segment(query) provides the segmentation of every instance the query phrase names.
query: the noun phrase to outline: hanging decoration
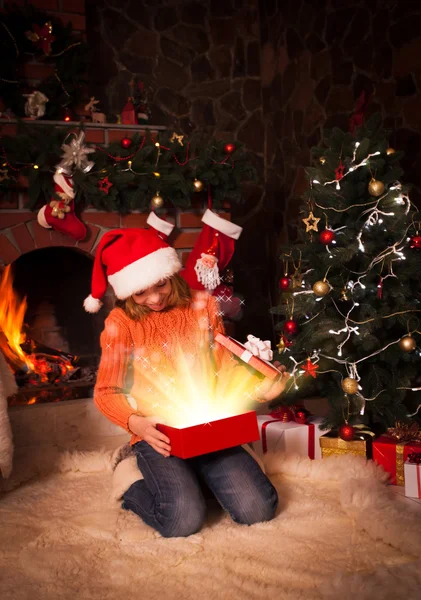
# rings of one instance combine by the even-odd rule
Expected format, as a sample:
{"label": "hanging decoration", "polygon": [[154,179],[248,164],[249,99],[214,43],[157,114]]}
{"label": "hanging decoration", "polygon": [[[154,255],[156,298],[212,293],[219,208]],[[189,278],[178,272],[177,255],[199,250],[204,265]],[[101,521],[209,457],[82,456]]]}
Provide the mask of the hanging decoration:
{"label": "hanging decoration", "polygon": [[195,190],[195,192],[200,192],[203,190],[204,186],[203,182],[200,180],[199,179],[195,179],[193,183]]}
{"label": "hanging decoration", "polygon": [[184,135],[179,135],[174,132],[171,137],[169,142],[174,143],[176,140],[180,146],[183,146],[183,141]]}
{"label": "hanging decoration", "polygon": [[316,282],[315,283],[312,288],[312,289],[314,293],[317,297],[322,297],[326,296],[329,292],[330,290],[330,286],[328,282],[324,279]]}
{"label": "hanging decoration", "polygon": [[289,340],[288,339],[284,334],[281,334],[279,343],[277,344],[277,348],[279,353],[283,353],[285,351],[294,344],[293,343],[293,342]]}
{"label": "hanging decoration", "polygon": [[307,358],[307,360],[305,364],[300,366],[304,372],[305,371],[306,376],[312,376],[310,377],[316,378],[316,371],[319,367],[319,365],[312,363],[312,362],[311,358]]}
{"label": "hanging decoration", "polygon": [[337,181],[340,181],[344,176],[344,171],[345,167],[342,162],[342,159],[341,159],[339,164],[335,171],[335,177]]}
{"label": "hanging decoration", "polygon": [[310,232],[311,231],[318,231],[318,224],[320,220],[321,219],[314,216],[312,211],[311,210],[308,216],[308,217],[302,219],[302,221],[306,226],[306,233]]}
{"label": "hanging decoration", "polygon": [[357,393],[358,391],[358,381],[355,379],[351,377],[347,377],[345,378],[344,378],[341,384],[343,391],[348,394],[352,395]]}
{"label": "hanging decoration", "polygon": [[409,353],[415,350],[417,346],[417,344],[414,338],[409,334],[400,339],[399,345],[400,349],[404,351]]}
{"label": "hanging decoration", "polygon": [[95,163],[92,161],[88,160],[88,155],[96,151],[85,144],[85,134],[83,130],[77,135],[72,133],[73,137],[69,144],[64,143],[61,147],[63,152],[62,159],[57,167],[67,174],[71,174],[74,169],[80,170],[84,173],[88,173],[93,167]]}
{"label": "hanging decoration", "polygon": [[413,249],[421,249],[421,235],[417,234],[419,233],[417,231],[416,235],[411,237],[410,240],[410,248]]}
{"label": "hanging decoration", "polygon": [[125,149],[129,149],[132,145],[133,143],[130,137],[123,137],[120,143],[121,143],[121,147]]}
{"label": "hanging decoration", "polygon": [[232,143],[226,143],[224,146],[224,152],[228,154],[232,154],[236,150],[236,146]]}
{"label": "hanging decoration", "polygon": [[292,281],[290,277],[288,276],[283,276],[279,281],[279,288],[284,291],[288,290],[291,286]]}
{"label": "hanging decoration", "polygon": [[381,196],[384,192],[385,191],[385,187],[384,183],[374,178],[372,178],[369,183],[368,188],[370,195],[377,197]]}
{"label": "hanging decoration", "polygon": [[110,182],[108,176],[106,176],[98,181],[98,188],[107,195],[109,194],[109,191],[113,184],[114,183]]}
{"label": "hanging decoration", "polygon": [[335,232],[331,229],[326,229],[321,232],[320,231],[319,239],[322,244],[327,245],[332,243],[335,239]]}
{"label": "hanging decoration", "polygon": [[338,434],[341,439],[348,442],[354,440],[356,431],[354,427],[346,422],[346,423],[339,427]]}
{"label": "hanging decoration", "polygon": [[161,208],[162,207],[164,203],[164,199],[163,198],[158,191],[152,198],[151,201],[151,205],[153,209]]}

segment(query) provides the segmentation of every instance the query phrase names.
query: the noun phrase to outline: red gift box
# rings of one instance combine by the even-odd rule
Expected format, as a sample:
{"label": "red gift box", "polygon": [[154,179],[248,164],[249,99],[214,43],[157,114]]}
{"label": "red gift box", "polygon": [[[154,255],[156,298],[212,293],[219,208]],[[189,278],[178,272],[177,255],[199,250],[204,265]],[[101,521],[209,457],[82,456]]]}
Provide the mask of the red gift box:
{"label": "red gift box", "polygon": [[157,424],[157,429],[169,437],[170,441],[172,455],[185,459],[252,442],[259,440],[259,433],[256,414],[254,410],[242,414],[197,425],[184,428],[177,428],[162,424]]}
{"label": "red gift box", "polygon": [[274,379],[282,373],[274,366],[270,363],[254,355],[242,344],[232,338],[219,333],[215,337],[215,341],[219,343],[225,347],[235,355],[266,377]]}
{"label": "red gift box", "polygon": [[386,435],[383,435],[373,441],[373,459],[382,466],[384,470],[391,474],[391,483],[397,485],[405,485],[404,470],[404,464],[407,459],[408,455],[412,452],[421,450],[421,442],[414,441],[408,442],[399,442],[395,439]]}

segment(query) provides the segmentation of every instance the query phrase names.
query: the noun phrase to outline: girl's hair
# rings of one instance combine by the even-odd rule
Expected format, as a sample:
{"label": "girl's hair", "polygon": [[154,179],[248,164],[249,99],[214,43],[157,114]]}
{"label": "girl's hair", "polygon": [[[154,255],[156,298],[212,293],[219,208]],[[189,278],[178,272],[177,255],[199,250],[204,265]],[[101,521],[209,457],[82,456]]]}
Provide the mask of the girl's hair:
{"label": "girl's hair", "polygon": [[[176,306],[184,306],[189,304],[191,300],[191,292],[189,287],[185,280],[177,273],[170,278],[171,288],[167,306],[163,311],[167,311]],[[134,320],[139,320],[145,317],[153,311],[146,306],[136,304],[131,295],[130,297],[124,300],[116,300],[115,305],[123,310],[130,319]]]}

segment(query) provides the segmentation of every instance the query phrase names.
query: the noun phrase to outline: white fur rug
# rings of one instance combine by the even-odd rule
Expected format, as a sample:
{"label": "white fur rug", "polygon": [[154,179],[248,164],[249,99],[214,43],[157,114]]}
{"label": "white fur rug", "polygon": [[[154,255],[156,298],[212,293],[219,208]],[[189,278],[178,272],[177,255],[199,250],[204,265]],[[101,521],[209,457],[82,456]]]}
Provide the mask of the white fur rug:
{"label": "white fur rug", "polygon": [[419,600],[421,585],[421,521],[418,514],[390,495],[383,471],[373,463],[351,455],[315,461],[286,455],[268,456],[266,469],[279,492],[280,505],[274,521],[249,527],[236,525],[218,509],[213,511],[201,532],[188,538],[164,539],[110,499],[110,451],[76,455],[61,463],[62,472],[39,473],[34,479],[0,494],[0,599],[11,600],[126,600],[133,598],[144,600],[251,600],[346,599]]}

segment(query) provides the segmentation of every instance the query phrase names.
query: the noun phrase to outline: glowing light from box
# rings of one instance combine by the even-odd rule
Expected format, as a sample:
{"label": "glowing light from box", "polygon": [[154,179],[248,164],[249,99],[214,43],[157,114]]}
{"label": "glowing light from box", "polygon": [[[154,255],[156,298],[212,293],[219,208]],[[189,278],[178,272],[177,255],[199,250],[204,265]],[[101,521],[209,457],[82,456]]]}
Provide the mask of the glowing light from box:
{"label": "glowing light from box", "polygon": [[[179,346],[175,361],[168,361],[157,368],[148,367],[146,363],[142,363],[142,377],[146,379],[148,390],[155,390],[147,397],[134,389],[132,395],[139,411],[146,416],[157,417],[161,423],[179,428],[183,428],[205,423],[241,414],[253,407],[259,395],[259,387],[254,373],[231,359],[230,353],[224,349],[220,350],[224,357],[219,365],[215,365],[213,354],[209,348],[204,348],[193,355],[185,353]],[[141,399],[137,404],[136,395]]]}

